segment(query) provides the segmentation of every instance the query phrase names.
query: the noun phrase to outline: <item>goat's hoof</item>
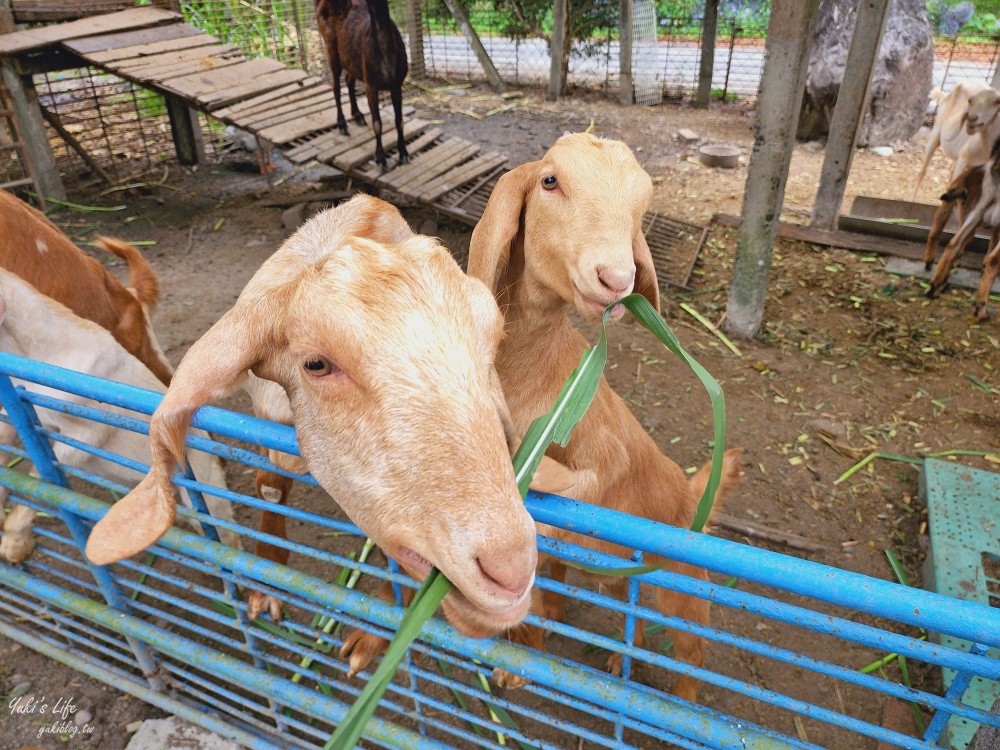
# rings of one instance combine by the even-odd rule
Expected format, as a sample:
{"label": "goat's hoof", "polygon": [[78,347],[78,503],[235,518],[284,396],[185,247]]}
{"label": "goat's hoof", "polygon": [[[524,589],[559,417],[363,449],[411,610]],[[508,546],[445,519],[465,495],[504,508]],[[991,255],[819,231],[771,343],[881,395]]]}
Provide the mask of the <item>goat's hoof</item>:
{"label": "goat's hoof", "polygon": [[974,316],[979,321],[984,321],[990,318],[990,311],[985,303],[976,302],[974,305]]}
{"label": "goat's hoof", "polygon": [[930,299],[934,299],[939,297],[943,288],[943,284],[939,284],[931,283],[926,292],[925,291],[925,296]]}
{"label": "goat's hoof", "polygon": [[349,135],[348,127],[345,120],[345,122],[338,122],[337,127],[340,132],[344,135]]}
{"label": "goat's hoof", "polygon": [[498,668],[494,668],[492,675],[494,682],[498,687],[510,689],[517,689],[523,687],[531,681],[526,678]]}
{"label": "goat's hoof", "polygon": [[353,116],[354,121],[360,125],[367,125],[366,119],[363,114],[359,112]]}
{"label": "goat's hoof", "polygon": [[353,630],[345,639],[344,643],[339,652],[340,658],[348,660],[349,665],[348,676],[353,676],[368,666],[375,657],[384,653],[389,644],[388,640],[361,630]]}
{"label": "goat's hoof", "polygon": [[408,154],[405,152],[400,152],[398,160],[399,165],[403,165],[409,163],[410,159]]}
{"label": "goat's hoof", "polygon": [[280,622],[281,618],[281,609],[282,605],[280,600],[272,596],[256,591],[252,591],[247,594],[247,615],[249,620],[253,621],[266,611],[274,622]]}
{"label": "goat's hoof", "polygon": [[622,654],[618,653],[611,653],[606,662],[606,668],[607,672],[616,677],[621,675],[622,671]]}
{"label": "goat's hoof", "polygon": [[929,261],[925,262],[924,270],[927,271],[931,271],[931,270],[933,266],[933,261]]}
{"label": "goat's hoof", "polygon": [[26,534],[16,534],[8,530],[0,540],[0,557],[10,563],[15,564],[20,563],[29,558],[35,547],[35,542],[34,535],[30,532]]}

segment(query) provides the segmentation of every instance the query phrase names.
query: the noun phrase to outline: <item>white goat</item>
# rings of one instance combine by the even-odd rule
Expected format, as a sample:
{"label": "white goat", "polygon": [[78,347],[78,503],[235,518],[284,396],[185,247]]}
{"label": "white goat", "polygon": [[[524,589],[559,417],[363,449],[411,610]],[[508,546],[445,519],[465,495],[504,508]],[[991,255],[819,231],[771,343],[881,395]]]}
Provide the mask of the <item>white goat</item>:
{"label": "white goat", "polygon": [[245,382],[249,373],[280,385],[287,396],[301,451],[310,471],[356,524],[412,575],[421,580],[434,565],[457,587],[444,603],[446,616],[465,634],[483,636],[519,623],[529,608],[537,555],[534,526],[519,496],[509,456],[514,433],[493,362],[502,333],[502,318],[487,288],[463,274],[447,250],[431,238],[414,235],[396,209],[375,197],[359,196],[304,223],[254,275],[234,305],[186,354],[151,422],[152,472],[93,528],[87,547],[88,558],[100,565],[122,559],[155,542],[173,522],[175,504],[169,474],[182,456],[182,436],[199,406],[230,393]]}
{"label": "white goat", "polygon": [[[73,313],[61,304],[43,295],[16,275],[0,268],[0,350],[21,355],[50,364],[160,392],[166,390],[159,379],[140,361],[124,349],[106,329]],[[39,408],[38,416],[44,426],[64,435],[136,461],[145,462],[149,456],[149,441],[145,435],[53,410]],[[20,562],[29,556],[35,544],[31,529],[36,512],[26,506],[16,506],[3,525],[4,533],[0,541],[0,556],[11,562]],[[54,447],[56,458],[61,462],[131,487],[141,480],[143,474],[56,441]],[[225,474],[220,458],[192,450],[190,460],[195,477],[203,483],[225,488]],[[212,515],[228,521],[234,520],[230,502],[206,492],[205,499]],[[36,385],[24,383],[31,390],[79,404],[95,405],[91,400]],[[0,442],[13,445],[16,434],[13,427],[5,423],[0,426]],[[240,547],[239,535],[220,527],[220,536],[225,543]],[[0,517],[8,493],[6,488],[0,488]],[[187,506],[191,504],[185,490],[181,496]],[[124,410],[106,406],[111,411],[126,414]]]}
{"label": "white goat", "polygon": [[997,113],[1000,108],[1000,94],[984,82],[970,79],[964,79],[957,82],[955,87],[945,95],[936,90],[932,95],[939,102],[934,123],[926,146],[924,160],[913,190],[914,199],[934,153],[939,146],[953,162],[949,175],[949,183],[968,169],[985,163],[989,158],[997,127]]}

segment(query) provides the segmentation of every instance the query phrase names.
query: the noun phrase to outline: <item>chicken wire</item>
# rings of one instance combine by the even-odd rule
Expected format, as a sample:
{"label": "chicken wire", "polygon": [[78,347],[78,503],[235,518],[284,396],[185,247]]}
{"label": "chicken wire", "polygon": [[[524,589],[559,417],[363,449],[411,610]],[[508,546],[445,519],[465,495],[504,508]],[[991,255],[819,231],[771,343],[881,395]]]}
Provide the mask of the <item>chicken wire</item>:
{"label": "chicken wire", "polygon": [[659,77],[659,58],[657,40],[656,8],[652,0],[635,0],[633,8],[632,25],[632,73],[635,103],[642,105],[654,105],[662,102],[663,87]]}

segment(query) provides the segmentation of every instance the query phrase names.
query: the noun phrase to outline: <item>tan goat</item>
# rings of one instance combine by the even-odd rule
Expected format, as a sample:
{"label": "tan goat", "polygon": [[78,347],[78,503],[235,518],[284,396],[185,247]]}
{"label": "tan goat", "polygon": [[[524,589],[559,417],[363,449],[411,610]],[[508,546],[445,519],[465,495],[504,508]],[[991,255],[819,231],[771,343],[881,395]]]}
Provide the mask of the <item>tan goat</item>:
{"label": "tan goat", "polygon": [[186,353],[150,426],[153,457],[151,473],[95,526],[87,546],[88,557],[99,565],[120,560],[155,542],[173,522],[175,503],[170,474],[182,456],[183,437],[197,408],[242,386],[250,373],[281,385],[288,397],[301,451],[311,472],[358,526],[418,580],[436,565],[457,588],[444,602],[448,619],[465,634],[483,636],[519,623],[528,610],[537,557],[534,524],[523,506],[514,480],[509,446],[514,434],[493,362],[502,333],[502,319],[490,293],[481,283],[465,276],[445,248],[429,237],[414,236],[396,209],[375,197],[359,196],[310,220],[261,266],[230,310]]}
{"label": "tan goat", "polygon": [[[497,358],[497,368],[518,435],[523,435],[533,420],[548,411],[587,345],[566,315],[571,306],[588,319],[598,319],[607,305],[637,290],[659,309],[659,293],[651,256],[640,225],[652,195],[652,183],[625,144],[579,133],[561,137],[541,161],[521,165],[500,178],[472,235],[468,273],[491,287],[505,317],[505,333]],[[703,469],[689,483],[682,469],[662,453],[623,401],[602,378],[595,400],[565,448],[551,447],[546,479],[531,486],[676,526],[689,527],[708,474]],[[705,624],[708,620],[708,602],[657,588],[656,605],[662,611]],[[351,669],[356,672],[385,647],[385,641],[357,631],[345,638],[345,649],[351,652]],[[680,630],[673,634],[677,657],[699,666],[704,660],[704,639]],[[719,499],[740,481],[739,450],[727,451]],[[563,598],[545,591],[532,610],[554,619],[563,619]],[[542,632],[522,625],[510,634],[513,639],[542,649]],[[620,548],[553,529],[544,532],[620,555]],[[690,701],[696,698],[698,680],[680,676],[674,692]],[[668,569],[705,580],[705,570],[677,563],[667,563]],[[497,670],[496,677],[501,686],[514,687],[525,684],[522,678]],[[563,580],[566,566],[552,558],[549,569],[550,577]],[[599,582],[624,593],[624,580],[603,578]],[[612,655],[608,667],[620,672],[621,655]],[[641,646],[644,632],[639,625],[635,641]]]}
{"label": "tan goat", "polygon": [[129,288],[125,287],[96,260],[83,252],[43,214],[6,191],[0,191],[0,266],[22,278],[43,294],[58,301],[80,317],[90,320],[107,329],[124,348],[147,366],[165,386],[169,384],[173,369],[163,353],[153,333],[149,317],[158,298],[159,288],[155,274],[136,248],[120,240],[102,238],[98,241],[101,247],[126,261],[131,273]]}
{"label": "tan goat", "polygon": [[[1000,244],[996,241],[1000,230],[1000,139],[995,141],[990,161],[984,167],[978,197],[974,202],[968,201],[965,207],[965,215],[961,225],[943,251],[940,259],[932,274],[926,296],[930,298],[938,297],[947,284],[952,268],[980,224],[991,229],[991,244],[984,259],[981,280],[974,298],[974,316],[982,321],[989,317],[988,301],[994,281],[1000,268]],[[925,261],[929,258],[925,250]]]}
{"label": "tan goat", "polygon": [[939,145],[953,162],[949,175],[949,181],[954,180],[969,169],[986,163],[989,159],[993,143],[1000,133],[1000,93],[983,82],[972,80],[962,80],[949,93],[940,98],[934,125],[927,144],[925,155],[913,192],[913,200],[933,155]]}
{"label": "tan goat", "polygon": [[[501,177],[471,238],[468,274],[485,282],[494,292],[504,315],[506,334],[497,357],[497,368],[516,429],[522,434],[536,417],[546,412],[588,344],[566,316],[570,306],[587,319],[597,320],[609,304],[636,290],[659,310],[659,292],[651,255],[640,226],[652,196],[652,182],[624,143],[574,133],[562,136],[540,161],[524,164]],[[581,500],[679,527],[690,526],[700,495],[697,485],[704,487],[704,471],[689,483],[681,468],[661,452],[625,403],[602,378],[595,400],[564,449],[554,445],[547,454],[575,472],[575,485],[565,493]],[[708,602],[656,588],[656,608],[702,624],[708,621]],[[676,657],[698,666],[704,662],[704,639],[679,630],[673,634]],[[740,481],[739,450],[728,450],[718,500]],[[562,620],[563,597],[546,591],[542,595],[543,615]],[[698,680],[680,675],[673,691],[684,699],[695,700]],[[669,569],[705,580],[705,570],[667,561]],[[541,632],[522,626],[524,641],[541,648]],[[548,572],[557,580],[565,578],[566,566],[552,558]],[[593,540],[580,542],[606,551],[621,553],[615,546]],[[620,654],[608,660],[611,671],[620,671]],[[625,581],[612,579],[611,586],[624,593]],[[557,538],[580,538],[566,532],[551,530]],[[503,674],[504,682],[518,684],[521,679]],[[637,644],[643,644],[643,627],[637,627]]]}
{"label": "tan goat", "polygon": [[[940,204],[934,215],[928,235],[923,258],[926,271],[931,269],[945,227],[955,209],[958,210],[959,224],[963,224],[969,212],[980,200],[985,169],[982,165],[967,170],[953,179],[940,197]],[[995,246],[1000,238],[1000,227],[993,227],[991,231],[990,247]],[[956,260],[964,249],[963,247],[956,255]]]}

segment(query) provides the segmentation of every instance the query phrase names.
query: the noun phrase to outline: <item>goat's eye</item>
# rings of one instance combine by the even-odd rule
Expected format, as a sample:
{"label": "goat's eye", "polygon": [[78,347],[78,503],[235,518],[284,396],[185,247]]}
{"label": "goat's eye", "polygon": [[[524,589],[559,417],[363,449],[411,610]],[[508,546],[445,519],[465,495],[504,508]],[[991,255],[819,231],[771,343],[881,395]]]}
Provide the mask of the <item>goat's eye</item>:
{"label": "goat's eye", "polygon": [[322,377],[338,371],[338,367],[328,359],[321,357],[313,357],[303,361],[303,366],[308,375],[315,377]]}
{"label": "goat's eye", "polygon": [[549,190],[555,190],[558,186],[558,181],[555,175],[548,175],[542,179],[542,185],[544,189]]}

